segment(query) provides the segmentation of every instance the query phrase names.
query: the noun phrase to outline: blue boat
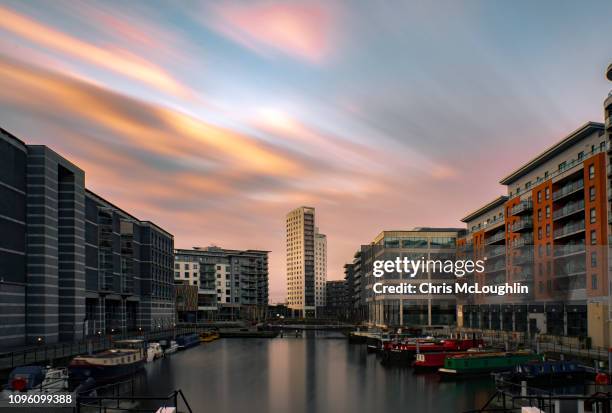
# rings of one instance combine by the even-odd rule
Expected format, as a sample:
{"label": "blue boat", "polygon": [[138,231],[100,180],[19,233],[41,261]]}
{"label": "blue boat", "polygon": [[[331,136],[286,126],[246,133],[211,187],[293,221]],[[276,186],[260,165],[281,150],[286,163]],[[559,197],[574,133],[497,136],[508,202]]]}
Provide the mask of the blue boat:
{"label": "blue boat", "polygon": [[516,384],[524,382],[530,386],[536,386],[545,387],[571,384],[584,382],[587,378],[592,378],[593,374],[585,369],[583,366],[574,361],[545,361],[541,362],[535,362],[516,365],[512,371],[501,373],[495,379]]}
{"label": "blue boat", "polygon": [[199,337],[198,335],[194,333],[195,334],[189,334],[177,337],[176,340],[178,347],[179,350],[182,350],[199,345],[200,343]]}

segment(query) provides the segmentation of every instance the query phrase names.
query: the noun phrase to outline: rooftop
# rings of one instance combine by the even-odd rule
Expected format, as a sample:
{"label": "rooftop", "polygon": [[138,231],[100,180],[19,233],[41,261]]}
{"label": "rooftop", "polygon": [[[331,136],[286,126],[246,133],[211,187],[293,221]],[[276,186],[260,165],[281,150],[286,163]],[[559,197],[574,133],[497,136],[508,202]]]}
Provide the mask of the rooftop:
{"label": "rooftop", "polygon": [[461,221],[466,223],[490,211],[499,206],[504,204],[508,200],[508,196],[502,195],[473,212],[461,219]]}
{"label": "rooftop", "polygon": [[519,179],[560,153],[572,146],[596,131],[603,131],[605,126],[601,123],[595,122],[587,122],[564,138],[559,142],[547,149],[533,159],[511,173],[499,182],[504,185],[509,185],[515,182]]}

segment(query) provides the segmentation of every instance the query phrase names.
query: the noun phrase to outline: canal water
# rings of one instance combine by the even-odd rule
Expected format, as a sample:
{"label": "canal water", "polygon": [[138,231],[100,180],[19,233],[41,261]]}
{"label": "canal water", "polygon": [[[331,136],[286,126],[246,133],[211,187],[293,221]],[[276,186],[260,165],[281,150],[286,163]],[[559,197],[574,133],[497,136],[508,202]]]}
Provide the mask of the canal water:
{"label": "canal water", "polygon": [[494,390],[491,379],[450,382],[440,382],[436,374],[414,374],[411,368],[383,367],[375,354],[368,354],[364,345],[350,344],[340,333],[308,332],[299,338],[293,336],[271,339],[222,339],[179,352],[147,365],[137,393],[158,396],[181,388],[195,412],[239,412],[262,413],[309,412],[461,412],[482,407]]}

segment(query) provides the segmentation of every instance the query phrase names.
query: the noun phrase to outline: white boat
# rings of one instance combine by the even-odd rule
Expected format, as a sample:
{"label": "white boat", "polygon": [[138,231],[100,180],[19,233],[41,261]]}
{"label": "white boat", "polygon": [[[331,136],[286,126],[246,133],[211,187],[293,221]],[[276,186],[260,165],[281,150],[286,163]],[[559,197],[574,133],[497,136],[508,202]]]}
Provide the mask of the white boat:
{"label": "white boat", "polygon": [[176,341],[172,340],[170,343],[170,345],[165,349],[164,354],[171,354],[176,352],[177,351],[179,347]]}
{"label": "white boat", "polygon": [[153,343],[149,343],[147,350],[147,361],[149,362],[162,357],[164,353],[160,344],[161,343],[151,342]]}
{"label": "white boat", "polygon": [[38,366],[24,366],[13,369],[9,376],[8,383],[4,386],[2,394],[5,399],[10,395],[15,394],[23,395],[24,394],[50,394],[67,391],[69,387],[69,376],[66,368],[53,368]]}

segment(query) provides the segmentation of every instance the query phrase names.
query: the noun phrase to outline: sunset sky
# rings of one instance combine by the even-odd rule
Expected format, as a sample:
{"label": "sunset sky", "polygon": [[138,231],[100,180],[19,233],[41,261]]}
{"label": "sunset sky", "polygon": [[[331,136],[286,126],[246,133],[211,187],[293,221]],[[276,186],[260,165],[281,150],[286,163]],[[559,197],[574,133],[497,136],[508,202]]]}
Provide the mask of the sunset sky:
{"label": "sunset sky", "polygon": [[272,303],[285,299],[284,218],[287,211],[303,204],[316,207],[319,230],[328,236],[328,279],[338,279],[354,251],[384,229],[407,229],[417,226],[460,226],[459,218],[505,191],[498,183],[501,177],[588,120],[602,121],[602,102],[611,86],[602,73],[612,58],[612,2],[532,1],[442,1],[428,2],[350,1],[140,2],[6,1],[0,1],[0,126],[29,143],[47,145],[85,169],[87,187],[142,219],[152,220],[174,234],[176,248],[216,245],[228,248],[270,249],[270,294]]}

